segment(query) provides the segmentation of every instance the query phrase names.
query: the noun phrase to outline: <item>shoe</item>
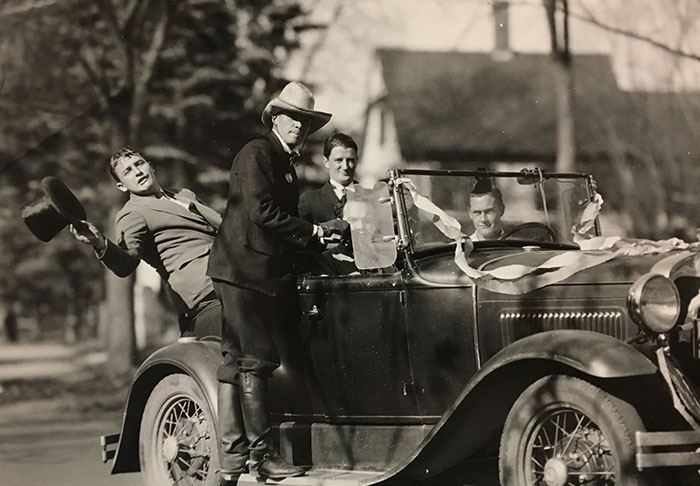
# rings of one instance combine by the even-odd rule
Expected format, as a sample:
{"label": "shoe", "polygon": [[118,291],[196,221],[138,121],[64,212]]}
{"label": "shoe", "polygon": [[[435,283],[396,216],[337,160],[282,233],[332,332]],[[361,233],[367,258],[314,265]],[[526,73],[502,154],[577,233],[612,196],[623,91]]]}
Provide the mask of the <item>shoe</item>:
{"label": "shoe", "polygon": [[278,481],[282,480],[288,477],[295,477],[305,475],[305,470],[288,462],[279,455],[277,454],[268,454],[270,453],[264,455],[262,459],[255,466],[259,475],[263,478]]}

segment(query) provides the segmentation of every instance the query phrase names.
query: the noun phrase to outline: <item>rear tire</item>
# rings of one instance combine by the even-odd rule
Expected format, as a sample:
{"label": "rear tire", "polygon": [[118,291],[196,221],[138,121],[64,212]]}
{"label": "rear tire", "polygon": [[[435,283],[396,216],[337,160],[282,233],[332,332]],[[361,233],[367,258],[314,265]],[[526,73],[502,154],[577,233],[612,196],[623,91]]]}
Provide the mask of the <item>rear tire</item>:
{"label": "rear tire", "polygon": [[155,386],[145,406],[141,424],[139,439],[140,463],[145,486],[177,485],[212,486],[217,485],[218,455],[218,442],[213,413],[202,391],[190,376],[182,374],[174,374],[166,377]]}
{"label": "rear tire", "polygon": [[499,453],[499,475],[502,486],[564,486],[584,484],[591,486],[640,486],[649,484],[635,467],[635,432],[646,430],[636,410],[628,403],[581,379],[563,375],[544,377],[528,387],[515,402],[505,422]]}

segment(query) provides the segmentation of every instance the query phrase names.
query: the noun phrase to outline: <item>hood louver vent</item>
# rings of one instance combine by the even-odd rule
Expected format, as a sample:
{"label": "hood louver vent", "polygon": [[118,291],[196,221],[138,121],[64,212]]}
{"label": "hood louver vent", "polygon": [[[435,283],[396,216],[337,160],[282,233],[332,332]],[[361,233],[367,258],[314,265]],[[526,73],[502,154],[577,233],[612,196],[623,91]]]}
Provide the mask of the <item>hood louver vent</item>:
{"label": "hood louver vent", "polygon": [[570,329],[593,331],[612,336],[623,340],[631,336],[621,310],[616,309],[591,312],[504,312],[499,315],[504,345],[526,336],[544,331]]}

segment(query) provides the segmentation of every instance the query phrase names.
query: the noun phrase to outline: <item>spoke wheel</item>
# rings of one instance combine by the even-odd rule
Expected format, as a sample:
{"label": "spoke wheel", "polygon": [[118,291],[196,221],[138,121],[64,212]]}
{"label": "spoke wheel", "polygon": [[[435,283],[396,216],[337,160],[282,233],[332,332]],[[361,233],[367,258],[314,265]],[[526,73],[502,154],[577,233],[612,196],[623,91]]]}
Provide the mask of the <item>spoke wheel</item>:
{"label": "spoke wheel", "polygon": [[209,486],[216,484],[215,472],[218,467],[217,443],[212,413],[201,391],[192,378],[186,375],[176,374],[164,378],[153,390],[144,411],[140,433],[140,455],[141,467],[146,485]]}
{"label": "spoke wheel", "polygon": [[634,432],[645,429],[636,411],[627,403],[580,379],[567,376],[549,376],[536,382],[523,392],[513,406],[506,421],[501,441],[499,460],[501,483],[505,486],[576,486],[645,485],[644,478],[636,472],[634,460],[635,455]]}

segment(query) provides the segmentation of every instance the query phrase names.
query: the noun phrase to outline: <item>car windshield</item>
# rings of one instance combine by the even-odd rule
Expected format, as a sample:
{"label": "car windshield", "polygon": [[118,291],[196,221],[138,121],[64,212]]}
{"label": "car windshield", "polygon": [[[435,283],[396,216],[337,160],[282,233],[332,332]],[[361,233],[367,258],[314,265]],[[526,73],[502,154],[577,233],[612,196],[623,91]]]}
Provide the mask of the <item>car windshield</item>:
{"label": "car windshield", "polygon": [[535,169],[518,172],[464,171],[432,171],[410,170],[398,171],[399,193],[403,202],[406,235],[412,247],[417,251],[447,244],[455,241],[439,229],[440,223],[435,206],[454,219],[462,233],[481,245],[502,244],[504,240],[511,240],[511,244],[575,244],[577,239],[596,236],[598,231],[596,220],[600,199],[595,192],[593,180],[584,174],[549,174]]}

